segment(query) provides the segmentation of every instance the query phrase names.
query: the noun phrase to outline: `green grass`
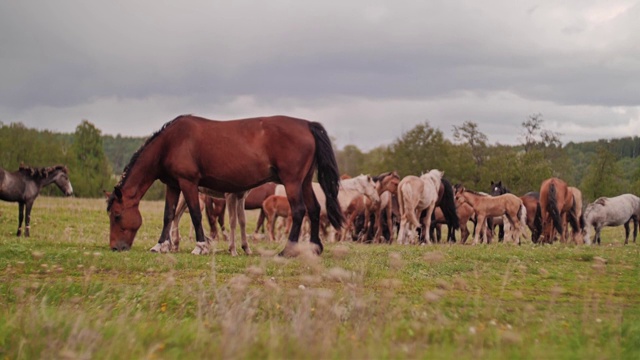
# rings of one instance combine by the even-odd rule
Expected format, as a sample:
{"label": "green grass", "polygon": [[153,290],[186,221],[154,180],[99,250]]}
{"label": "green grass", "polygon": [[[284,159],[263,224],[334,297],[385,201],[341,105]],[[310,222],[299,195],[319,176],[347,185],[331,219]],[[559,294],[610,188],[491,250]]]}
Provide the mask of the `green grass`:
{"label": "green grass", "polygon": [[[321,258],[304,254],[289,260],[272,255],[284,246],[260,240],[250,242],[255,255],[230,257],[224,242],[217,242],[215,256],[191,256],[194,243],[189,238],[189,217],[183,218],[181,251],[176,254],[148,253],[159,237],[163,207],[162,202],[141,202],[144,223],[130,252],[114,253],[108,249],[108,221],[103,200],[38,198],[32,215],[31,238],[16,238],[17,204],[0,202],[0,357],[11,359],[57,358],[142,358],[161,359],[194,358],[305,358],[314,359],[377,358],[536,358],[590,359],[595,358],[640,358],[640,244],[623,245],[623,228],[606,228],[602,235],[603,245],[590,247],[556,244],[549,246],[491,244],[478,246],[453,245],[413,246],[330,243]],[[256,214],[250,213],[248,231],[253,232]]]}

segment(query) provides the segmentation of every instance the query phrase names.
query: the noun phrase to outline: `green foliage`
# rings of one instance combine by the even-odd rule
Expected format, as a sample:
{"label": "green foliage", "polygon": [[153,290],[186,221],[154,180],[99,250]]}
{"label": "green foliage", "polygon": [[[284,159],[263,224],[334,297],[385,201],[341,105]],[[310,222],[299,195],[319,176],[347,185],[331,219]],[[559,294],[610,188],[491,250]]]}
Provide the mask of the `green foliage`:
{"label": "green foliage", "polygon": [[112,172],[107,159],[104,153],[101,135],[101,131],[88,121],[84,119],[76,128],[71,149],[71,165],[70,178],[77,196],[82,197],[103,197],[102,191],[111,188],[114,181],[111,177]]}
{"label": "green foliage", "polygon": [[629,188],[627,181],[623,178],[623,172],[620,166],[616,160],[615,155],[604,146],[600,146],[597,150],[597,154],[591,158],[591,162],[586,175],[582,180],[581,189],[585,198],[592,201],[602,196],[613,197],[625,192],[624,189]]}
{"label": "green foliage", "polygon": [[342,174],[347,174],[353,177],[363,173],[363,168],[365,159],[365,155],[354,145],[347,145],[340,151],[336,151],[336,158],[341,175]]}

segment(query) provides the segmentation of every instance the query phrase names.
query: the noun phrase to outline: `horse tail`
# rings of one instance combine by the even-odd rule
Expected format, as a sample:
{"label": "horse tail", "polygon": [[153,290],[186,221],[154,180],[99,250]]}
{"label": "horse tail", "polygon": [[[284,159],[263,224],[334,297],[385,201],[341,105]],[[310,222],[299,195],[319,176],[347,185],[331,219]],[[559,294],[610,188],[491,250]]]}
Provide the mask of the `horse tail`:
{"label": "horse tail", "polygon": [[330,139],[322,124],[315,122],[309,122],[309,128],[314,138],[316,143],[315,160],[317,164],[318,174],[318,181],[326,197],[326,203],[327,215],[332,226],[336,229],[341,229],[344,219],[338,199],[340,175]]}
{"label": "horse tail", "polygon": [[[548,200],[547,209],[553,221],[553,225],[560,235],[563,233],[562,224],[560,213],[558,209],[557,200],[557,192],[556,185],[552,182],[549,186],[549,191],[547,197]],[[553,241],[548,239],[547,239],[547,241]]]}
{"label": "horse tail", "polygon": [[542,223],[541,208],[539,203],[537,203],[536,206],[536,210],[534,218],[532,233],[532,241],[533,243],[537,243],[542,233]]}
{"label": "horse tail", "polygon": [[456,210],[453,188],[450,182],[446,179],[442,177],[441,185],[444,189],[443,195],[439,205],[447,222],[447,226],[452,230],[458,229],[460,227],[458,218]]}
{"label": "horse tail", "polygon": [[398,200],[401,217],[404,215],[409,222],[413,225],[418,228],[421,226],[420,223],[416,217],[415,210],[406,208],[407,205],[405,201],[407,198],[412,199],[414,198],[413,190],[410,184],[406,183],[398,187],[398,192],[397,196]]}

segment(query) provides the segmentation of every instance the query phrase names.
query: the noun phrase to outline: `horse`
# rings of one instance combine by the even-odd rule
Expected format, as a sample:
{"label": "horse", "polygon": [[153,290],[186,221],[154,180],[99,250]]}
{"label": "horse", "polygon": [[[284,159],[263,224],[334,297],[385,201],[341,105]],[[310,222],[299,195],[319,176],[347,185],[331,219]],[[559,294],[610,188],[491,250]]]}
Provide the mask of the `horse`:
{"label": "horse", "polygon": [[262,208],[265,214],[267,222],[267,230],[271,242],[275,242],[275,228],[277,217],[283,217],[286,221],[286,231],[288,232],[292,224],[291,209],[286,196],[270,195],[263,201]]}
{"label": "horse", "polygon": [[[464,244],[468,238],[470,233],[466,224],[470,221],[474,222],[475,227],[475,213],[472,207],[465,202],[456,202],[456,217],[458,221],[458,229],[460,229],[461,243]],[[433,213],[431,237],[440,241],[441,236],[440,225],[447,225],[448,228],[449,221],[444,214],[442,208],[436,207]]]}
{"label": "horse", "polygon": [[555,237],[555,231],[561,235],[561,241],[565,242],[562,220],[565,216],[574,232],[574,241],[578,242],[576,236],[577,236],[579,225],[579,220],[576,215],[575,201],[572,192],[566,182],[559,178],[553,177],[543,181],[540,190],[540,199],[541,221],[543,232],[542,243],[552,243]]}
{"label": "horse", "polygon": [[514,195],[509,193],[496,196],[484,195],[464,188],[464,186],[461,186],[456,189],[455,196],[456,200],[460,202],[465,202],[473,207],[476,215],[476,227],[474,233],[474,245],[478,244],[479,234],[482,228],[484,231],[484,237],[487,238],[487,228],[484,224],[488,217],[506,216],[507,219],[511,226],[510,236],[515,243],[516,238],[520,245],[520,238],[522,234],[526,219],[526,210],[521,199]]}
{"label": "horse", "polygon": [[24,237],[30,237],[30,216],[32,207],[42,188],[53,183],[67,196],[73,195],[73,188],[68,176],[68,168],[63,165],[57,165],[49,167],[35,168],[20,164],[19,169],[13,173],[0,168],[0,200],[11,202],[18,202],[19,206],[18,228],[16,236],[22,236],[22,224],[24,219],[25,228]]}
{"label": "horse", "polygon": [[[226,201],[222,198],[215,198],[204,193],[199,193],[199,205],[201,213],[204,209],[210,228],[210,233],[209,235],[211,239],[216,239],[218,235],[218,231],[216,221],[220,225],[221,231],[224,231],[224,214],[226,206]],[[187,209],[187,204],[183,194],[181,193],[175,210],[176,214],[171,226],[170,234],[171,240],[171,244],[170,251],[174,252],[178,252],[181,239],[179,232],[179,227],[180,219]]]}
{"label": "horse", "polygon": [[[377,186],[370,175],[361,175],[351,178],[341,180],[338,196],[339,203],[343,214],[347,213],[349,206],[356,197],[366,197],[376,208],[380,203],[380,198]],[[352,229],[355,216],[346,217],[346,223],[339,239],[342,241],[346,239],[346,236]],[[365,219],[369,216],[365,215]]]}
{"label": "horse", "polygon": [[[436,202],[436,208],[440,210],[444,220],[444,222],[439,221],[434,223],[435,217],[434,219],[435,210],[432,214],[432,223],[431,230],[434,230],[436,223],[447,225],[447,241],[453,243],[456,241],[455,236],[455,230],[459,228],[460,225],[456,211],[456,206],[453,187],[449,181],[443,177],[438,191],[438,199]],[[420,216],[421,222],[426,214],[426,210],[423,210]],[[424,234],[422,231],[420,234],[421,242],[424,238]],[[437,237],[438,243],[440,240],[440,234]]]}
{"label": "horse", "polygon": [[[604,226],[614,226],[625,225],[625,245],[628,244],[629,232],[629,221],[634,220],[634,243],[636,242],[638,222],[640,215],[640,198],[632,194],[624,194],[612,198],[604,197],[600,197],[592,203],[588,204],[584,212],[584,216],[586,228],[586,240],[587,244],[595,243],[599,245],[601,241],[600,233]],[[591,226],[596,230],[592,241],[590,234]]]}
{"label": "horse", "polygon": [[[576,238],[579,243],[583,243],[583,236],[585,232],[585,223],[583,209],[583,204],[582,193],[579,189],[575,187],[569,186],[569,189],[572,193],[575,204],[574,203],[575,216],[578,226],[577,233],[573,234],[574,238]],[[569,234],[569,226],[567,226],[568,221],[566,213],[562,220],[563,224],[564,232],[564,239],[568,238]]]}
{"label": "horse", "polygon": [[255,229],[254,233],[254,237],[258,234],[261,229],[264,229],[264,224],[265,216],[262,205],[265,199],[271,195],[275,194],[275,189],[277,185],[275,182],[268,182],[252,189],[248,193],[245,199],[244,206],[244,210],[248,210],[261,209],[257,220]]}
{"label": "horse", "polygon": [[[192,254],[207,254],[210,250],[201,225],[202,217],[198,204],[198,186],[215,191],[233,194],[243,194],[250,189],[273,180],[284,185],[292,211],[293,223],[286,246],[279,255],[293,255],[293,248],[297,243],[304,214],[308,214],[311,224],[311,241],[315,246],[315,253],[320,255],[324,249],[319,237],[319,204],[314,195],[311,184],[316,168],[318,169],[318,180],[325,194],[329,220],[335,228],[340,228],[343,221],[338,202],[339,172],[329,136],[321,123],[284,116],[262,117],[225,121],[216,121],[190,115],[181,115],[166,123],[156,132],[135,152],[107,201],[110,226],[109,247],[115,251],[129,250],[142,223],[139,207],[140,200],[157,178],[167,185],[163,226],[158,243],[152,250],[164,252],[168,251],[169,229],[175,214],[175,209],[180,192],[184,193],[196,235],[196,247]],[[232,256],[238,255],[232,235],[229,250]],[[252,254],[247,241],[243,239],[242,247],[246,254]],[[236,206],[227,200],[227,205],[230,209]],[[241,203],[244,197],[238,196]]]}
{"label": "horse", "polygon": [[[542,232],[541,215],[539,203],[539,192],[528,192],[520,197],[527,211],[527,216],[526,223],[531,232],[531,239],[534,244],[538,242]],[[496,184],[491,180],[491,190],[490,195],[495,196],[510,193],[509,189],[499,180]],[[504,237],[504,225],[499,225],[499,238],[501,241]]]}
{"label": "horse", "polygon": [[414,230],[421,226],[418,217],[421,212],[426,209],[427,211],[423,221],[425,232],[425,243],[431,244],[429,231],[431,222],[431,217],[436,205],[438,198],[438,192],[444,172],[436,169],[433,169],[427,173],[419,177],[412,175],[405,176],[400,182],[398,186],[398,200],[401,217],[400,230],[398,236],[398,244],[407,244],[407,236],[411,237]]}
{"label": "horse", "polygon": [[[361,241],[368,240],[379,240],[383,233],[382,218],[382,213],[384,209],[390,214],[392,205],[391,201],[392,195],[397,193],[397,187],[400,180],[398,173],[394,171],[392,172],[386,172],[376,176],[371,177],[375,185],[380,201],[377,205],[366,197],[357,197],[353,199],[347,208],[345,215],[348,221],[354,224],[354,231],[357,235],[356,238]],[[387,227],[392,228],[392,219],[387,216]]]}

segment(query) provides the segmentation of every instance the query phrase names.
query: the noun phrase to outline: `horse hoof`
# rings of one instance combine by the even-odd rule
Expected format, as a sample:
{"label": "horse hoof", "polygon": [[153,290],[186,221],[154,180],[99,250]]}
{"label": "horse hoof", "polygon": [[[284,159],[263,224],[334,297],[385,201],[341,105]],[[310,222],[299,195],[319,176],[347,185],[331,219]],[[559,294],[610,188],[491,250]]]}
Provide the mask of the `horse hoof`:
{"label": "horse hoof", "polygon": [[158,243],[157,244],[153,246],[150,250],[150,252],[156,253],[160,253],[161,251],[161,245],[162,244]]}
{"label": "horse hoof", "polygon": [[246,246],[242,246],[243,251],[244,249],[245,254],[250,255],[252,255],[252,252],[248,245]]}
{"label": "horse hoof", "polygon": [[238,256],[238,254],[236,250],[234,249],[229,249],[229,251],[232,257],[234,257]]}
{"label": "horse hoof", "polygon": [[196,243],[196,247],[194,249],[191,253],[195,255],[205,255],[210,253],[209,247],[207,243]]}

